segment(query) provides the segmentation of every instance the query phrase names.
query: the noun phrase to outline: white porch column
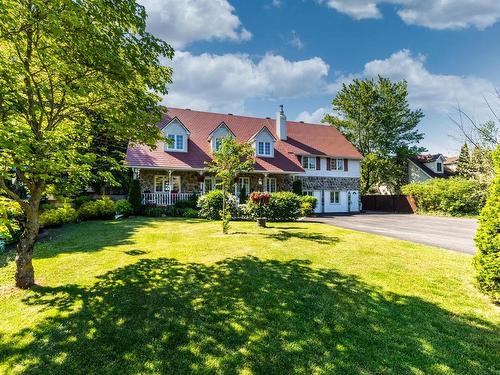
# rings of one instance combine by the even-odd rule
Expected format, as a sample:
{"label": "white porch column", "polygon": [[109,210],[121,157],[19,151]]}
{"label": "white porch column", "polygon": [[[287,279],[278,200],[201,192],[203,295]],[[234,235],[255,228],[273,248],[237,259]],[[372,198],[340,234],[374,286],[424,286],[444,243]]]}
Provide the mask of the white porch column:
{"label": "white porch column", "polygon": [[268,174],[266,173],[264,173],[263,186],[263,190],[264,192],[268,192],[267,185],[268,185],[267,182]]}
{"label": "white porch column", "polygon": [[172,170],[170,170],[168,171],[169,183],[169,192],[171,192],[173,187],[173,183]]}

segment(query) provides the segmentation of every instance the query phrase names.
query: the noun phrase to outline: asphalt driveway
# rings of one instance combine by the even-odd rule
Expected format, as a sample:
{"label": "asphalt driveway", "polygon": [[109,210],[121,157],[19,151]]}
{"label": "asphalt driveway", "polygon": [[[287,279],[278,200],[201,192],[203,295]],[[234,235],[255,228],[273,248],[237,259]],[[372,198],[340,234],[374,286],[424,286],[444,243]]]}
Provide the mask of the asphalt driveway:
{"label": "asphalt driveway", "polygon": [[365,213],[349,216],[323,216],[312,218],[310,220],[333,225],[344,228],[382,235],[452,250],[472,254],[476,253],[473,240],[477,226],[477,221],[474,219],[428,216],[405,214]]}

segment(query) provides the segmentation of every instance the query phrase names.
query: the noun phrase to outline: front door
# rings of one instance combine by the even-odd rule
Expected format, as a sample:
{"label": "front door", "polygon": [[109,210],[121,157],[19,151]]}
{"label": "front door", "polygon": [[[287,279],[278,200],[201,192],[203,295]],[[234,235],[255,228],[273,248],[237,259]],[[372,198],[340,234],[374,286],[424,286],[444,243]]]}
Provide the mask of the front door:
{"label": "front door", "polygon": [[358,212],[359,210],[359,192],[357,191],[349,191],[348,194],[348,206],[349,212]]}
{"label": "front door", "polygon": [[319,191],[313,191],[313,196],[316,197],[317,201],[316,207],[314,211],[316,213],[321,213],[323,212],[323,208],[322,191],[317,190]]}

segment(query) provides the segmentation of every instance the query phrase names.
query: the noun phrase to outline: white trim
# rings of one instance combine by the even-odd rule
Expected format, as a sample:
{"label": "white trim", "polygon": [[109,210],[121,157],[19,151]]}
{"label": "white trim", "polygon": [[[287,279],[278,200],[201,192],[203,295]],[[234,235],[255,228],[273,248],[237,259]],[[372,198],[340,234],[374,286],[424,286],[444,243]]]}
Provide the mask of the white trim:
{"label": "white trim", "polygon": [[[164,166],[153,166],[155,167],[148,166],[126,165],[127,168],[133,168],[153,170],[171,170],[176,171],[199,172],[206,172],[210,169],[206,168],[201,169],[197,168],[183,168]],[[300,175],[305,173],[302,171],[265,171],[255,170],[246,173],[269,174],[291,174]]]}
{"label": "white trim", "polygon": [[227,125],[223,120],[218,126],[211,131],[208,137],[208,141],[210,142],[213,136],[213,133],[219,129],[219,128],[224,127],[228,130],[231,135],[236,138],[236,136],[233,132]]}
{"label": "white trim", "polygon": [[181,126],[186,130],[188,137],[191,134],[189,130],[177,116],[176,116],[172,118],[165,126],[161,128],[162,131],[167,127],[173,122],[176,120],[177,122],[181,124]]}
{"label": "white trim", "polygon": [[418,165],[415,163],[410,159],[407,160],[412,163],[415,166],[427,176],[430,178],[434,178],[434,177],[430,175]]}
{"label": "white trim", "polygon": [[273,141],[277,141],[277,139],[266,126],[264,126],[250,138],[249,141],[255,141],[258,136],[261,132],[265,131],[275,140]]}

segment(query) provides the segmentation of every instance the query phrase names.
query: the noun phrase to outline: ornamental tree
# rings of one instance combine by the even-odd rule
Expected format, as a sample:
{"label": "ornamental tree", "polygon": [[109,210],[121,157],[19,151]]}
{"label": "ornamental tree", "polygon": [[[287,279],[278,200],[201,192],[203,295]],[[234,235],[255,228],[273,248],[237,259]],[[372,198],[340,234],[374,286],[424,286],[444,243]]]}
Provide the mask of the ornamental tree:
{"label": "ornamental tree", "polygon": [[[171,70],[160,62],[173,57],[173,48],[145,31],[146,9],[132,0],[84,0],[0,0],[0,189],[10,198],[19,203],[27,220],[17,248],[15,281],[19,288],[28,288],[35,284],[32,256],[39,229],[39,203],[48,187],[63,181],[89,179],[97,155],[90,146],[92,142],[111,134],[134,143],[154,144],[162,136],[155,124],[160,117],[159,95],[167,93],[167,86],[171,81]],[[26,188],[28,195],[24,198],[10,188],[8,183],[13,177]],[[96,128],[96,115],[101,120]]]}
{"label": "ornamental tree", "polygon": [[239,143],[229,135],[222,139],[220,148],[213,153],[213,159],[209,164],[209,171],[214,174],[221,180],[220,185],[223,192],[223,205],[221,214],[223,226],[223,233],[227,235],[231,215],[227,208],[227,203],[226,196],[231,190],[234,185],[236,179],[241,173],[253,171],[254,162],[254,148],[248,143]]}

